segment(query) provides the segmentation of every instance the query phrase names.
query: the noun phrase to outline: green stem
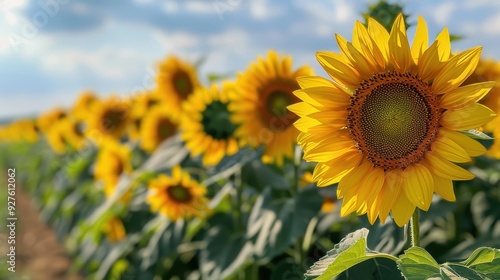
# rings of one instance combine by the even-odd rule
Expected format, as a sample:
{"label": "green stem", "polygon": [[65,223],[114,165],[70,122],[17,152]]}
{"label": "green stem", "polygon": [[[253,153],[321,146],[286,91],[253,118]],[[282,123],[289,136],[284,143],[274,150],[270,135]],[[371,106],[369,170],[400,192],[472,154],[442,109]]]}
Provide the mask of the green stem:
{"label": "green stem", "polygon": [[235,172],[233,180],[234,185],[236,192],[236,203],[235,208],[237,216],[237,222],[236,226],[238,231],[242,231],[243,229],[243,225],[242,204],[242,194],[243,192],[241,174],[241,169],[239,169],[239,170]]}
{"label": "green stem", "polygon": [[416,247],[420,246],[419,233],[419,211],[417,207],[414,212],[410,221],[411,239],[411,245],[412,247]]}
{"label": "green stem", "polygon": [[293,181],[292,189],[293,187],[292,193],[295,195],[299,193],[300,185],[300,179],[299,168],[300,168],[302,152],[298,146],[295,146],[294,155],[294,161],[293,170],[294,174]]}

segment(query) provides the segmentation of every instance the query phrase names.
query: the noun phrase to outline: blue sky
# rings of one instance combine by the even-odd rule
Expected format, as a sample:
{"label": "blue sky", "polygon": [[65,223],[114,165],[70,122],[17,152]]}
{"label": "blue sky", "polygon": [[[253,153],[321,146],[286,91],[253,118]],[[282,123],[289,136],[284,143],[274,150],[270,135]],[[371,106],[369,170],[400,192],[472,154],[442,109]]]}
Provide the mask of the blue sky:
{"label": "blue sky", "polygon": [[[372,0],[318,0],[314,1],[298,0],[88,0],[0,0],[0,118],[38,113],[56,106],[69,106],[80,92],[86,89],[94,90],[100,95],[117,94],[125,96],[138,89],[151,87],[156,63],[170,54],[176,54],[193,62],[203,57],[207,59],[199,71],[202,79],[209,73],[233,74],[245,69],[248,63],[271,48],[293,56],[295,66],[306,63],[314,67],[319,75],[325,75],[315,60],[315,52],[319,50],[338,50],[333,36],[336,32],[350,39],[354,21],[360,19],[368,4],[376,2]],[[452,34],[463,35],[464,39],[454,43],[453,49],[459,51],[478,45],[483,45],[483,57],[500,59],[500,0],[439,0],[435,1],[399,0],[405,7],[405,12],[411,15],[409,22],[416,22],[417,15],[422,15],[427,20],[431,36],[435,36],[444,26],[448,26]]]}

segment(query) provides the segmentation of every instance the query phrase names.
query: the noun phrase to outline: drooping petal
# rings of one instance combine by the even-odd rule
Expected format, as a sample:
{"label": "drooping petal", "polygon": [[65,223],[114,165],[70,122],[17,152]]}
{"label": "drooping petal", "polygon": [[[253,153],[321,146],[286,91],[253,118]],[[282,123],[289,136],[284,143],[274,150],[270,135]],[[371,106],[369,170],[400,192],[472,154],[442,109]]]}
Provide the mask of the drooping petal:
{"label": "drooping petal", "polygon": [[401,227],[407,224],[415,210],[416,206],[407,198],[404,192],[401,192],[399,197],[393,207],[391,212],[393,217],[396,224]]}
{"label": "drooping petal", "polygon": [[452,140],[456,143],[462,148],[471,156],[478,156],[482,155],[486,153],[486,148],[481,144],[479,142],[464,134],[456,131],[449,130],[442,128],[444,129],[440,129],[439,134]]}
{"label": "drooping petal", "polygon": [[424,165],[420,164],[414,164],[407,167],[402,174],[404,178],[403,185],[404,192],[407,198],[414,204],[421,209],[427,211],[431,205],[433,192],[434,192],[434,183],[432,175],[430,171]]}
{"label": "drooping petal", "polygon": [[452,202],[456,201],[455,192],[454,194],[453,184],[452,180],[441,177],[433,173],[433,178],[435,187],[434,190],[436,193],[444,199],[448,201]]}

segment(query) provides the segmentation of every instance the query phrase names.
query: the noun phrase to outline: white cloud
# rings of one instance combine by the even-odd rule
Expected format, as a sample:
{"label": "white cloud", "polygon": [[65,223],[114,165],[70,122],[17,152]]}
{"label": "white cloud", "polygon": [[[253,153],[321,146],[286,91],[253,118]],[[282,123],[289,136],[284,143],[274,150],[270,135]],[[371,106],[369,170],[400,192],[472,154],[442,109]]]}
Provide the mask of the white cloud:
{"label": "white cloud", "polygon": [[157,30],[152,32],[153,36],[154,36],[162,49],[166,52],[173,52],[177,53],[183,50],[188,50],[200,44],[200,38],[195,35],[185,32],[175,31],[177,32],[170,32],[161,30]]}
{"label": "white cloud", "polygon": [[27,0],[0,0],[0,12],[1,18],[3,18],[6,24],[9,25],[14,25],[19,23],[20,19],[19,10],[24,8],[27,6],[28,2]]}
{"label": "white cloud", "polygon": [[492,35],[499,35],[500,33],[500,13],[499,13],[486,19],[481,25],[481,29],[485,34]]}
{"label": "white cloud", "polygon": [[178,11],[179,9],[179,4],[177,2],[173,1],[165,1],[164,5],[163,3],[163,8],[166,13],[171,14],[172,14]]}
{"label": "white cloud", "polygon": [[192,0],[190,1],[186,1],[184,5],[186,10],[193,13],[204,14],[211,13],[215,13],[214,7],[211,1],[198,1]]}
{"label": "white cloud", "polygon": [[254,18],[259,19],[264,19],[279,15],[283,13],[284,11],[280,7],[276,6],[273,5],[266,0],[252,0],[250,3],[250,13]]}
{"label": "white cloud", "polygon": [[430,10],[431,15],[435,21],[437,23],[441,25],[445,25],[449,23],[450,18],[452,14],[457,8],[457,7],[456,3],[450,2],[446,2],[444,3],[434,7],[433,6],[431,12]]}

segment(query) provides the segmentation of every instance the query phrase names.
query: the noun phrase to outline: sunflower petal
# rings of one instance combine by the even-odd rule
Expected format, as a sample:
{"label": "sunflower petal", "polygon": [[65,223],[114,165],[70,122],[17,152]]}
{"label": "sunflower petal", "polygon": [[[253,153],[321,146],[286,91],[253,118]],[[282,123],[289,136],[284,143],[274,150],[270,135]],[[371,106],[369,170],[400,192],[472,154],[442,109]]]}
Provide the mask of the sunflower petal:
{"label": "sunflower petal", "polygon": [[407,224],[415,210],[416,206],[407,198],[404,192],[401,192],[399,197],[393,207],[391,212],[393,217],[396,224],[401,227]]}
{"label": "sunflower petal", "polygon": [[431,150],[443,158],[450,161],[455,162],[468,162],[472,160],[468,154],[462,147],[452,140],[446,137],[438,137],[431,145]]}
{"label": "sunflower petal", "polygon": [[353,39],[352,43],[354,47],[361,51],[364,55],[366,57],[372,62],[372,64],[376,65],[378,70],[382,71],[385,67],[386,63],[385,64],[385,59],[382,53],[379,48],[370,36],[366,28],[360,21],[356,21],[353,33]]}
{"label": "sunflower petal", "polygon": [[435,188],[434,186],[434,191],[445,200],[452,202],[456,201],[455,192],[454,194],[453,184],[452,180],[440,177],[435,174],[431,174],[433,175],[434,182]]}
{"label": "sunflower petal", "polygon": [[471,156],[478,156],[482,155],[486,153],[486,148],[481,144],[477,141],[462,133],[455,131],[449,130],[442,128],[444,129],[440,129],[439,133],[443,136],[447,137],[455,142],[461,147]]}
{"label": "sunflower petal", "polygon": [[452,130],[466,130],[473,129],[479,127],[495,118],[496,114],[491,110],[487,107],[482,104],[474,103],[470,105],[458,110],[448,110],[444,112],[441,118],[440,123],[445,127]]}
{"label": "sunflower petal", "polygon": [[447,160],[445,160],[438,156],[432,154],[429,151],[426,155],[426,161],[430,167],[430,168],[436,175],[447,179],[456,180],[467,180],[474,179],[475,175],[464,169],[454,164]]}
{"label": "sunflower petal", "polygon": [[384,27],[374,19],[369,17],[368,22],[368,32],[371,37],[379,48],[386,62],[389,60],[389,46],[388,44],[390,35]]}
{"label": "sunflower petal", "polygon": [[328,186],[339,182],[344,176],[350,172],[355,168],[358,167],[363,157],[357,150],[352,150],[354,151],[347,152],[336,159],[325,163],[318,163],[314,171],[313,176],[313,181],[317,182],[318,187]]}
{"label": "sunflower petal", "polygon": [[317,87],[311,87],[298,90],[294,91],[294,95],[295,95],[302,100],[316,107],[323,107],[338,108],[345,109],[350,103],[350,97],[343,91],[337,88],[322,86]]}
{"label": "sunflower petal", "polygon": [[428,47],[428,31],[426,23],[423,17],[419,16],[418,19],[415,36],[411,49],[412,56],[415,62],[417,63],[419,58]]}
{"label": "sunflower petal", "polygon": [[432,85],[433,89],[436,94],[441,94],[446,93],[459,87],[474,71],[479,61],[481,51],[482,47],[476,47],[471,49],[454,56],[449,60],[445,64],[441,70],[437,75]]}
{"label": "sunflower petal", "polygon": [[405,178],[403,182],[403,186],[404,192],[407,198],[414,204],[421,209],[427,211],[431,205],[433,192],[434,192],[434,183],[432,175],[430,171],[424,165],[420,164],[414,164],[409,166],[403,171],[402,176]]}
{"label": "sunflower petal", "polygon": [[410,67],[413,63],[410,48],[406,34],[406,29],[404,21],[402,14],[399,14],[394,23],[390,35],[389,42],[389,46],[390,56],[394,65],[395,69],[402,72],[406,72]]}
{"label": "sunflower petal", "polygon": [[365,162],[358,167],[353,170],[341,179],[338,186],[337,191],[337,198],[343,198],[345,194],[355,192],[359,187],[364,179],[372,168],[372,163],[368,162]]}
{"label": "sunflower petal", "polygon": [[394,169],[386,173],[383,187],[377,199],[376,203],[378,204],[380,221],[383,223],[386,219],[397,200],[398,199],[403,188],[403,181],[402,170],[398,169]]}
{"label": "sunflower petal", "polygon": [[336,81],[341,84],[349,88],[354,89],[358,87],[361,79],[358,72],[350,66],[345,63],[341,55],[331,52],[317,52],[316,56],[318,61],[329,75]]}
{"label": "sunflower petal", "polygon": [[489,82],[485,82],[467,85],[458,88],[443,95],[443,96],[440,102],[441,107],[447,109],[458,109],[466,106],[476,102],[482,99],[491,89],[495,84],[494,80]]}
{"label": "sunflower petal", "polygon": [[320,87],[336,87],[331,81],[325,78],[318,76],[301,76],[296,78],[299,85],[301,88]]}

